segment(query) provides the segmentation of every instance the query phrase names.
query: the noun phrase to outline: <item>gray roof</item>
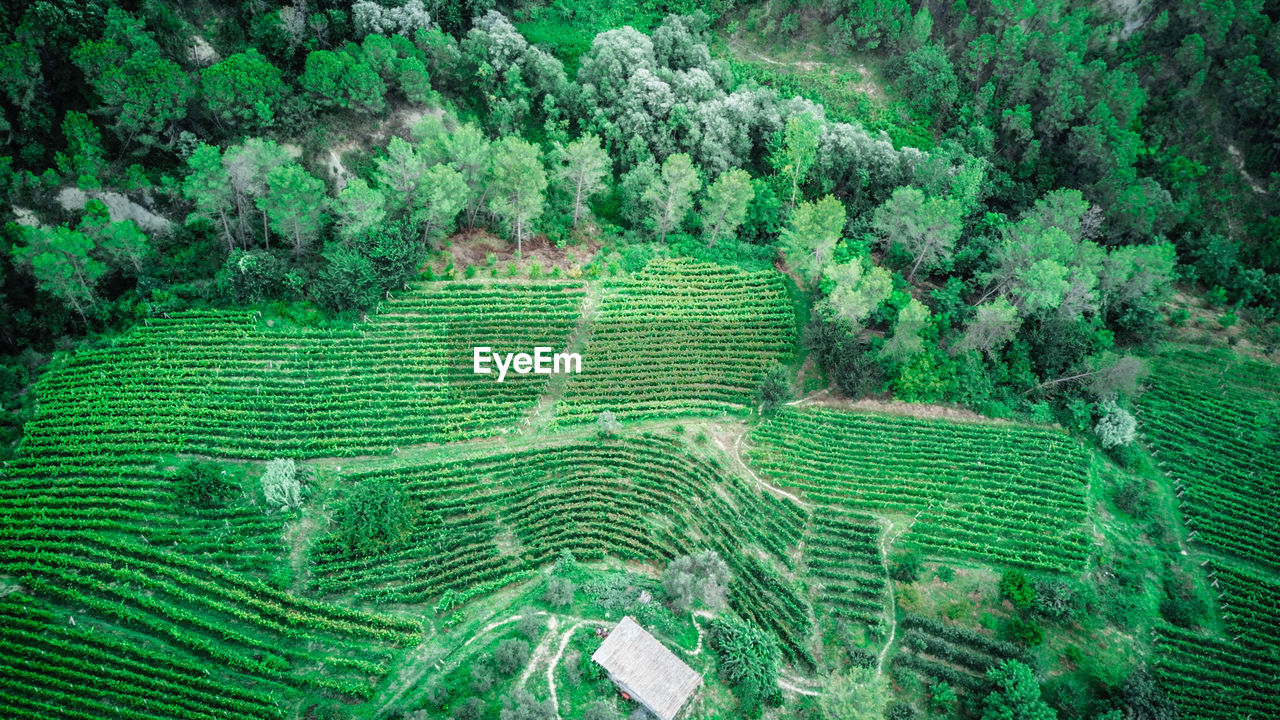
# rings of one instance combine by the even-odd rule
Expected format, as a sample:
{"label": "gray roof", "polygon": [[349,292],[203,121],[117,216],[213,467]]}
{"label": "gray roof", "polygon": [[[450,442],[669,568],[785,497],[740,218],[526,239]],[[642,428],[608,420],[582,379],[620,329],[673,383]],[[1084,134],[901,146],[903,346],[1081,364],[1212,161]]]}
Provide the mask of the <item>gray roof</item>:
{"label": "gray roof", "polygon": [[613,682],[661,720],[672,720],[702,682],[702,676],[691,668],[628,616],[622,619],[592,656],[592,660],[604,668]]}

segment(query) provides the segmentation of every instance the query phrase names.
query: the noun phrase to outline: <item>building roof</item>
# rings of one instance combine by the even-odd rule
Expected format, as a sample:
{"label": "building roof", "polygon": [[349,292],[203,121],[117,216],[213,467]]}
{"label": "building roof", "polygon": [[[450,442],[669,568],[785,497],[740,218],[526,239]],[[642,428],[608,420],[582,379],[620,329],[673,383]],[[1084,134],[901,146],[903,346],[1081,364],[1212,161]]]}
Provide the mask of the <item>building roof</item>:
{"label": "building roof", "polygon": [[662,720],[672,720],[701,683],[702,677],[628,616],[622,619],[592,656],[592,660],[604,668],[613,682],[622,690]]}

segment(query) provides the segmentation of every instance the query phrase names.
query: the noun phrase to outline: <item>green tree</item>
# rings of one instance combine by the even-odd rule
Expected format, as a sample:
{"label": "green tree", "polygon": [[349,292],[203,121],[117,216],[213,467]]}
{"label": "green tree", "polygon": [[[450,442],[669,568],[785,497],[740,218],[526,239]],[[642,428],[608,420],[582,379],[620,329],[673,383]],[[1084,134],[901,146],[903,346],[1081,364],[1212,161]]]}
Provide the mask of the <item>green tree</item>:
{"label": "green tree", "polygon": [[288,87],[282,79],[280,71],[254,48],[234,54],[202,71],[202,91],[205,105],[219,122],[241,130],[260,130],[274,124],[277,108],[288,92]]}
{"label": "green tree", "polygon": [[994,684],[994,689],[982,699],[980,720],[1056,720],[1058,713],[1041,699],[1041,689],[1031,669],[1017,660],[1010,659],[1002,662],[998,667],[990,669],[987,674],[988,680]]}
{"label": "green tree", "polygon": [[674,608],[680,612],[687,612],[697,604],[716,611],[723,607],[731,575],[728,566],[715,550],[706,550],[677,558],[670,562],[662,575],[663,590],[671,600]]}
{"label": "green tree", "polygon": [[891,697],[887,679],[884,675],[878,674],[874,668],[856,668],[834,675],[827,681],[818,704],[823,718],[830,720],[881,720]]}
{"label": "green tree", "polygon": [[354,555],[369,556],[385,553],[409,536],[414,529],[415,513],[411,497],[398,482],[383,477],[376,477],[357,484],[337,514],[339,539],[346,550]]}
{"label": "green tree", "polygon": [[821,118],[809,112],[802,112],[788,118],[785,125],[781,147],[774,152],[773,163],[778,172],[789,180],[791,189],[788,207],[795,208],[797,201],[800,187],[807,179],[809,171],[817,158],[819,141],[823,124]]}
{"label": "green tree", "polygon": [[820,302],[819,307],[834,316],[848,323],[853,330],[861,330],[866,321],[878,307],[892,293],[892,279],[888,271],[874,264],[869,257],[864,259],[855,259],[836,265],[828,266],[823,272],[823,285],[827,290],[825,297]]}
{"label": "green tree", "polygon": [[748,208],[755,195],[751,177],[746,171],[736,168],[720,174],[714,182],[709,185],[702,202],[703,231],[710,246],[714,246],[719,237],[733,238],[737,230],[746,218]]}
{"label": "green tree", "polygon": [[386,85],[376,69],[365,62],[361,52],[357,49],[353,51],[336,52],[327,50],[316,50],[308,53],[303,72],[299,79],[299,84],[320,108],[337,108],[370,114],[380,112],[385,109]]}
{"label": "green tree", "polygon": [[523,640],[512,638],[507,638],[500,642],[495,651],[495,659],[496,667],[502,675],[511,675],[521,669],[528,663],[531,652],[529,643]]}
{"label": "green tree", "polygon": [[65,115],[62,125],[62,132],[67,144],[66,151],[57,153],[55,161],[60,172],[69,179],[79,180],[89,178],[96,182],[105,170],[106,166],[101,134],[86,114],[69,110]]}
{"label": "green tree", "polygon": [[57,298],[80,315],[82,320],[87,322],[87,314],[97,301],[96,288],[107,269],[105,265],[91,256],[95,247],[92,239],[81,233],[62,226],[50,227],[24,227],[21,238],[23,244],[15,246],[12,251],[16,263],[31,272],[39,289]]}
{"label": "green tree", "polygon": [[410,56],[400,61],[398,69],[398,82],[401,90],[409,102],[422,105],[431,104],[435,99],[436,95],[431,85],[429,72],[423,62],[418,57]]}
{"label": "green tree", "polygon": [[927,307],[912,297],[899,311],[894,328],[894,334],[884,345],[881,351],[882,357],[892,362],[900,362],[919,353],[924,349],[922,332],[927,326],[931,316]]}
{"label": "green tree", "polygon": [[966,323],[964,333],[954,348],[956,352],[976,351],[991,354],[998,352],[1014,337],[1023,322],[1018,316],[1016,308],[1004,298],[1000,298],[977,305],[973,317]]}
{"label": "green tree", "polygon": [[717,654],[721,676],[734,693],[746,712],[753,712],[778,692],[777,678],[781,655],[776,639],[772,635],[753,623],[730,616],[718,616],[710,622],[710,644]]}
{"label": "green tree", "polygon": [[287,163],[270,170],[266,178],[266,193],[258,199],[258,205],[269,217],[273,230],[291,239],[295,257],[301,257],[310,243],[319,235],[325,215],[326,196],[323,182],[309,174],[298,163]]}
{"label": "green tree", "polygon": [[93,240],[98,255],[104,258],[114,267],[137,276],[142,273],[144,263],[152,253],[148,237],[133,220],[110,222],[108,208],[100,201],[95,199],[86,204],[86,208],[96,207],[96,212],[91,211],[82,221],[78,229]]}
{"label": "green tree", "polygon": [[174,62],[164,57],[154,39],[144,31],[142,23],[125,11],[113,6],[108,12],[106,27],[101,40],[84,40],[72,51],[72,60],[84,73],[103,103],[102,111],[115,120],[112,128],[127,148],[135,139],[147,146],[168,144],[173,140],[160,137],[186,116],[187,104],[193,93],[192,85],[186,73]]}
{"label": "green tree", "polygon": [[961,204],[947,198],[926,198],[920,190],[910,187],[899,187],[885,203],[876,209],[873,218],[873,226],[890,251],[899,249],[914,258],[907,275],[908,282],[914,282],[916,272],[922,268],[930,270],[942,267],[949,258],[961,231]]}
{"label": "green tree", "polygon": [[539,218],[543,211],[547,180],[537,147],[517,137],[508,136],[494,143],[490,159],[490,176],[489,209],[506,224],[517,241],[517,252],[521,252],[523,240],[531,224]]}
{"label": "green tree", "polygon": [[369,186],[365,180],[357,177],[351,179],[338,195],[334,203],[334,208],[338,218],[339,233],[344,237],[356,236],[382,223],[386,215],[386,197],[382,192]]}
{"label": "green tree", "polygon": [[670,156],[663,163],[659,174],[654,183],[645,189],[641,198],[648,210],[650,220],[660,242],[664,242],[668,233],[680,228],[693,203],[693,196],[700,188],[702,183],[689,155],[679,152]]}
{"label": "green tree", "polygon": [[606,189],[611,177],[609,157],[602,147],[598,135],[587,134],[577,139],[558,151],[558,162],[555,174],[558,183],[567,196],[571,198],[571,211],[573,227],[577,228],[586,211],[589,200]]}
{"label": "green tree", "polygon": [[845,206],[830,194],[817,201],[801,203],[793,211],[790,226],[781,234],[781,245],[788,264],[807,282],[811,283],[820,277],[832,257],[837,243],[842,235],[846,219]]}
{"label": "green tree", "polygon": [[411,212],[423,188],[423,181],[427,168],[426,159],[420,155],[412,144],[399,137],[392,137],[388,143],[383,156],[375,160],[374,179],[383,190],[388,200],[390,213],[395,216],[400,216],[407,212]]}
{"label": "green tree", "polygon": [[447,164],[437,164],[427,169],[423,175],[416,205],[412,213],[412,218],[421,228],[424,241],[432,241],[441,236],[450,233],[454,229],[458,215],[466,205],[468,189],[463,176]]}
{"label": "green tree", "polygon": [[245,247],[243,222],[239,218],[235,229],[231,225],[228,214],[233,202],[233,188],[230,176],[224,164],[221,149],[201,142],[188,159],[188,173],[182,184],[183,195],[195,205],[196,214],[216,222],[229,249],[234,251],[237,241]]}

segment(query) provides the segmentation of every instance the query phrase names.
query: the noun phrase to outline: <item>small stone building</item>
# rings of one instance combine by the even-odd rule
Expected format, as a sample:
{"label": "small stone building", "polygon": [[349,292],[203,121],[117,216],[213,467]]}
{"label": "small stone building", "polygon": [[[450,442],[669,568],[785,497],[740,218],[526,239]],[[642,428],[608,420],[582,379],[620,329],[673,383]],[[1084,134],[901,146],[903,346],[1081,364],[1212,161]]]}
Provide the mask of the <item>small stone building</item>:
{"label": "small stone building", "polygon": [[592,660],[602,667],[620,690],[661,720],[673,720],[702,682],[702,676],[691,668],[628,616],[623,618],[592,656]]}

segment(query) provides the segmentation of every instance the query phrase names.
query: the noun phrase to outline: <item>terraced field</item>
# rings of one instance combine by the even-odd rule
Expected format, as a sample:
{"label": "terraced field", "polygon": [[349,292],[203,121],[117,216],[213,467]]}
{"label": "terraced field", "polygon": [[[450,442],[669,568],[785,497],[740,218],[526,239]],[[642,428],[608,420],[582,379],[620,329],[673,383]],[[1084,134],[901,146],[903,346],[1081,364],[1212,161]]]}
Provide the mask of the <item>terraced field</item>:
{"label": "terraced field", "polygon": [[570,381],[556,413],[569,422],[594,420],[601,411],[610,410],[622,418],[712,414],[751,406],[763,375],[776,361],[790,359],[796,337],[794,313],[781,275],[770,272],[747,272],[730,267],[676,259],[654,260],[633,277],[606,283],[603,302],[587,350],[584,372]]}
{"label": "terraced field", "polygon": [[1140,401],[1140,430],[1164,472],[1173,479],[1192,540],[1207,549],[1280,571],[1280,494],[1280,367],[1246,360],[1225,352],[1181,350],[1154,359],[1154,372]]}
{"label": "terraced field", "polygon": [[382,602],[418,602],[485,583],[501,583],[545,565],[566,550],[579,558],[617,557],[661,561],[705,547],[718,550],[736,572],[729,599],[736,608],[776,631],[794,660],[808,660],[809,609],[797,591],[750,553],[749,548],[768,553],[784,552],[798,541],[805,518],[791,506],[751,488],[716,465],[690,454],[681,442],[664,436],[648,435],[618,441],[559,443],[348,474],[343,481],[352,485],[378,476],[402,484],[420,509],[415,531],[401,546],[375,558],[348,559],[334,537],[320,544],[313,555],[316,589],[324,593],[353,592],[357,597]]}
{"label": "terraced field", "polygon": [[39,412],[24,441],[24,454],[48,458],[74,451],[119,454],[181,451],[229,457],[329,456],[383,453],[401,446],[466,439],[512,429],[535,402],[548,376],[510,374],[503,383],[473,372],[472,346],[489,345],[499,352],[530,352],[537,344],[562,349],[577,319],[585,289],[581,284],[436,283],[390,303],[386,313],[348,330],[274,329],[247,312],[186,312],[152,320],[109,346],[78,352],[67,366],[45,375],[38,386]]}
{"label": "terraced field", "polygon": [[1077,443],[1062,433],[1040,428],[1007,424],[960,424],[862,413],[789,408],[753,431],[752,463],[783,485],[801,491],[813,501],[855,510],[911,514],[913,521],[903,540],[937,555],[966,555],[1002,564],[1071,572],[1082,566],[1089,546],[1082,527],[1086,513],[1087,456]]}
{"label": "terraced field", "polygon": [[886,605],[886,578],[879,547],[881,527],[869,516],[821,508],[814,512],[811,524],[806,534],[804,555],[808,576],[815,585],[813,589],[816,601],[824,613],[834,618],[845,619],[872,626],[883,618]]}

